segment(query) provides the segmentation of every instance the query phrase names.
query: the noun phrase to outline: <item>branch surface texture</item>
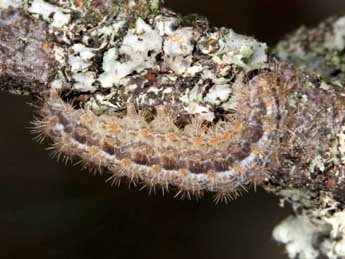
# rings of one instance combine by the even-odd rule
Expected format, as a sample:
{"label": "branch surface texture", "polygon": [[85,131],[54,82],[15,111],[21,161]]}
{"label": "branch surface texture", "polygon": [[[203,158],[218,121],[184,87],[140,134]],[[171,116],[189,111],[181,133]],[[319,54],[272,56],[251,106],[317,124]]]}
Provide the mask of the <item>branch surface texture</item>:
{"label": "branch surface texture", "polygon": [[275,239],[285,244],[290,258],[317,258],[322,255],[332,258],[345,257],[345,67],[344,59],[345,39],[345,17],[332,17],[314,29],[301,28],[270,50],[265,44],[227,28],[212,28],[205,18],[193,15],[183,17],[163,7],[158,0],[106,0],[102,1],[70,0],[1,0],[0,7],[0,89],[15,94],[32,95],[39,108],[38,116],[33,123],[39,141],[49,140],[56,156],[68,160],[80,160],[91,170],[109,172],[109,181],[114,184],[126,181],[143,186],[153,192],[174,190],[181,198],[201,197],[208,192],[214,193],[215,202],[227,202],[252,185],[258,185],[281,197],[281,203],[292,203],[295,213],[276,227],[273,233]]}

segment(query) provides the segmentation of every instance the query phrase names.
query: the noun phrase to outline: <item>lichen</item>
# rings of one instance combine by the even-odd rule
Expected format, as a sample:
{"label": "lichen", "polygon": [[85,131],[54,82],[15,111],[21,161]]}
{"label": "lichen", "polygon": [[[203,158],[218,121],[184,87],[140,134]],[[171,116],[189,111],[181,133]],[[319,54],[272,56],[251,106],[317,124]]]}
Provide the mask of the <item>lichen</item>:
{"label": "lichen", "polygon": [[286,219],[278,226],[274,229],[273,234],[274,239],[279,242],[286,244],[286,249],[289,257],[292,258],[309,259],[313,259],[318,258],[320,253],[314,246],[315,241],[321,233],[325,233],[325,229],[320,228],[311,223],[307,216],[299,216],[295,217],[291,216]]}
{"label": "lichen", "polygon": [[[119,48],[113,48],[107,51],[103,60],[103,68],[104,72],[98,77],[102,87],[109,88],[113,86],[117,86],[120,84],[120,80],[124,78],[128,75],[134,72],[139,73],[146,69],[153,67],[154,65],[156,55],[160,54],[162,43],[162,39],[157,30],[153,29],[140,18],[138,18],[136,22],[136,26],[134,30],[128,32]],[[125,56],[124,61],[120,61],[120,56]]]}
{"label": "lichen", "polygon": [[1,1],[0,2],[0,8],[5,9],[10,8],[8,7],[12,7],[16,8],[21,6],[22,2],[22,0],[3,0]]}
{"label": "lichen", "polygon": [[281,61],[286,61],[303,70],[309,73],[316,74],[322,77],[325,81],[341,87],[345,81],[345,74],[344,53],[345,43],[344,39],[345,33],[345,17],[332,17],[325,21],[315,28],[311,29],[304,27],[302,27],[294,33],[290,35],[284,40],[280,41],[276,47],[274,53],[279,57]]}
{"label": "lichen", "polygon": [[55,5],[49,3],[42,0],[33,0],[28,9],[27,10],[31,13],[39,16],[43,19],[49,22],[52,27],[60,28],[66,25],[70,22],[71,16],[70,14],[66,13],[66,11],[59,7]]}
{"label": "lichen", "polygon": [[[128,104],[122,100],[133,91],[142,92],[133,102],[139,106],[153,106],[159,100],[164,103],[173,100],[172,106],[183,107],[185,114],[198,114],[210,121],[216,118],[214,107],[220,106],[229,113],[236,102],[233,95],[234,82],[242,73],[267,67],[267,46],[250,37],[244,36],[225,28],[213,30],[205,19],[198,16],[182,17],[164,9],[159,9],[159,1],[130,1],[127,6],[123,3],[115,10],[116,15],[110,18],[104,18],[95,23],[88,19],[90,8],[79,8],[73,3],[58,1],[54,4],[41,0],[29,2],[22,1],[22,8],[36,17],[49,23],[50,32],[54,34],[60,43],[52,46],[58,67],[50,87],[63,90],[67,89],[77,92],[87,92],[96,93],[89,100],[92,104],[85,103],[95,111],[106,110],[110,113],[117,109],[124,109]],[[155,87],[155,80],[159,80],[164,87]],[[135,10],[136,17],[128,14],[129,10]],[[174,85],[181,85],[176,92],[172,90]],[[106,90],[110,91],[103,95],[99,92]],[[150,7],[145,12],[142,7]],[[74,14],[79,12],[81,18]]]}
{"label": "lichen", "polygon": [[341,210],[338,202],[324,194],[321,197],[321,202],[316,209],[311,210],[307,208],[312,204],[307,202],[302,206],[299,199],[291,200],[292,204],[297,215],[288,217],[274,229],[273,236],[276,240],[286,245],[286,249],[290,258],[311,259],[319,258],[319,256],[324,255],[331,259],[341,258],[345,257],[345,212]]}

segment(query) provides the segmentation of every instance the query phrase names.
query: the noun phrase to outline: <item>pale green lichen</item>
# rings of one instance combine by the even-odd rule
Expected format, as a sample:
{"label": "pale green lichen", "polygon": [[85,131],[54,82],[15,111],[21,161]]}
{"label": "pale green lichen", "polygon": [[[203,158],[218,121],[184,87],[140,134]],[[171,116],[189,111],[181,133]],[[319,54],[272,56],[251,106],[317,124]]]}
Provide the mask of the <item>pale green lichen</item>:
{"label": "pale green lichen", "polygon": [[219,50],[217,54],[226,63],[231,64],[235,64],[241,67],[246,68],[251,67],[257,65],[261,65],[267,61],[267,57],[266,53],[267,49],[267,44],[258,42],[247,36],[242,35],[235,33],[232,29],[225,31],[225,35],[219,41]]}
{"label": "pale green lichen", "polygon": [[287,37],[286,40],[279,42],[274,51],[281,61],[286,61],[292,64],[296,67],[309,73],[320,75],[324,80],[330,83],[341,87],[345,80],[345,72],[344,53],[343,51],[345,47],[345,17],[334,17],[336,18],[331,18],[312,30],[305,27],[300,28],[293,34]]}

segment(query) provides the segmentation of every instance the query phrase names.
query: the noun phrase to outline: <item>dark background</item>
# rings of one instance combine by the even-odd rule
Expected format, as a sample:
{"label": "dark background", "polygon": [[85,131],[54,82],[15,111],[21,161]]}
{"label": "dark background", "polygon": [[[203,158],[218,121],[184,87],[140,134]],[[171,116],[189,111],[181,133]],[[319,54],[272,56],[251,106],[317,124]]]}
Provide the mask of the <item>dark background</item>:
{"label": "dark background", "polygon": [[[0,259],[17,258],[102,258],[151,258],[155,259],[216,258],[248,259],[253,258],[287,258],[282,247],[273,241],[271,236],[272,228],[290,213],[289,208],[282,209],[277,206],[278,199],[261,191],[251,192],[227,205],[215,205],[210,196],[198,202],[175,199],[170,196],[153,195],[149,196],[146,192],[124,186],[114,188],[104,183],[106,176],[92,176],[78,167],[66,166],[50,158],[43,145],[39,145],[33,141],[28,129],[33,114],[27,103],[31,99],[15,96],[0,94],[0,255]],[[345,0],[288,0],[284,1],[274,0],[167,0],[166,5],[182,13],[196,12],[208,17],[213,25],[231,27],[239,32],[255,36],[260,40],[273,44],[283,35],[302,24],[314,25],[326,17],[345,10]]]}

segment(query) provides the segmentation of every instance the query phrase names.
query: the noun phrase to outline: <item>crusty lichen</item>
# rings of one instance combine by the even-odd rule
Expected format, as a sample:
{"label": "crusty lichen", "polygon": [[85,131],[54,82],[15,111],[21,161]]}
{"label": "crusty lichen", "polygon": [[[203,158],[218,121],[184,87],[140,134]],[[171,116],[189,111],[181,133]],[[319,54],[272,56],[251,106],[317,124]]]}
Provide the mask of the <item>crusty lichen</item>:
{"label": "crusty lichen", "polygon": [[276,227],[273,232],[273,237],[278,241],[286,245],[286,249],[290,258],[313,259],[318,258],[322,255],[332,259],[341,258],[345,257],[345,213],[341,208],[341,204],[330,197],[328,194],[324,193],[320,196],[319,202],[316,207],[313,200],[303,195],[302,199],[297,198],[301,195],[300,191],[294,190],[289,190],[290,194],[286,196],[282,193],[285,201],[292,195],[296,199],[288,199],[292,204],[296,215],[289,217]]}
{"label": "crusty lichen", "polygon": [[275,51],[280,60],[288,62],[301,69],[314,74],[320,75],[325,80],[339,86],[343,85],[345,81],[345,63],[343,62],[344,58],[345,40],[345,17],[332,17],[315,28],[311,29],[306,27],[302,27],[282,41],[276,46]]}
{"label": "crusty lichen", "polygon": [[9,8],[10,7],[15,7],[13,8],[20,7],[22,4],[22,0],[2,0],[0,3],[0,8],[5,9]]}
{"label": "crusty lichen", "polygon": [[[52,47],[57,66],[55,77],[48,86],[64,90],[71,90],[77,93],[83,92],[92,93],[84,105],[97,112],[112,112],[125,109],[129,101],[141,107],[157,105],[157,101],[168,104],[172,107],[182,107],[186,114],[199,114],[210,121],[216,118],[215,106],[221,106],[225,111],[230,112],[234,103],[232,96],[235,79],[243,72],[245,73],[268,66],[267,61],[267,46],[250,37],[244,36],[226,28],[212,29],[205,19],[195,16],[186,19],[170,11],[159,8],[159,1],[129,1],[128,5],[119,1],[119,7],[115,8],[114,16],[106,16],[95,24],[84,16],[89,15],[88,8],[79,8],[74,2],[58,1],[54,4],[41,0],[22,1],[22,8],[35,17],[49,22],[49,31],[57,37],[59,44],[54,43]],[[139,93],[135,100],[126,98],[133,92]],[[146,11],[138,15],[148,4],[150,12]],[[128,15],[128,12],[134,12],[136,16]]]}
{"label": "crusty lichen", "polygon": [[[112,48],[106,51],[103,60],[102,65],[104,72],[100,75],[98,80],[103,88],[110,88],[114,86],[116,87],[121,84],[121,79],[123,79],[134,72],[140,73],[147,69],[154,67],[155,62],[155,58],[161,51],[163,39],[159,34],[158,30],[153,29],[150,25],[146,24],[144,20],[138,17],[135,27],[126,34],[122,40],[119,48]],[[120,59],[124,56],[124,58]]]}
{"label": "crusty lichen", "polygon": [[319,251],[315,247],[315,242],[320,234],[325,233],[326,230],[312,224],[307,216],[302,216],[300,215],[295,217],[291,216],[286,219],[275,228],[273,232],[273,236],[276,241],[286,244],[286,250],[290,258],[311,259],[316,258],[320,255]]}
{"label": "crusty lichen", "polygon": [[29,6],[30,7],[26,10],[29,12],[43,18],[45,20],[50,22],[50,26],[58,28],[60,28],[66,25],[70,22],[71,18],[71,15],[67,12],[71,12],[68,9],[64,10],[64,9],[58,6],[49,3],[42,0],[33,0]]}

